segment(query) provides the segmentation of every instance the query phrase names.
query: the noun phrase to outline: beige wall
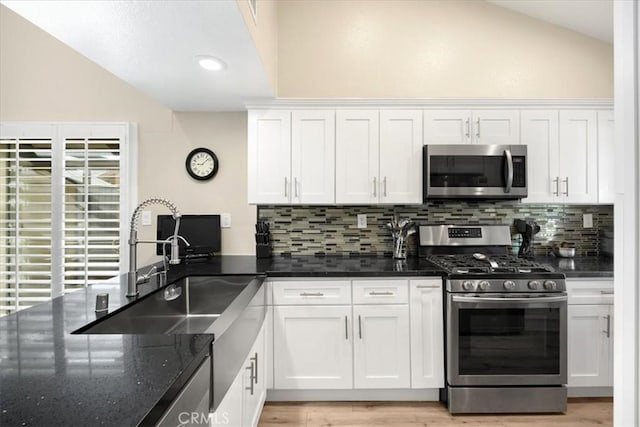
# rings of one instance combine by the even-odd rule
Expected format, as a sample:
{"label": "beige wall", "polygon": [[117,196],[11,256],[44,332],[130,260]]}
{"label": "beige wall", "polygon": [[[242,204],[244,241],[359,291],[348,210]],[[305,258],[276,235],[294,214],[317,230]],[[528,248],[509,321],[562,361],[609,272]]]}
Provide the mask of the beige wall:
{"label": "beige wall", "polygon": [[249,7],[249,0],[236,0],[246,25],[252,37],[275,93],[277,93],[278,83],[278,4],[277,0],[257,0],[257,12],[255,19]]}
{"label": "beige wall", "polygon": [[351,0],[333,1],[281,0],[278,4],[279,33],[278,38],[278,97],[430,98],[447,97],[573,98],[613,96],[613,51],[610,45],[479,0],[453,0],[435,1],[413,0]]}
{"label": "beige wall", "polygon": [[[232,228],[223,230],[223,254],[254,254],[253,229],[256,212],[255,207],[247,205],[246,138],[246,113],[175,113],[131,87],[4,7],[0,5],[0,121],[119,121],[136,122],[139,126],[138,200],[154,195],[163,196],[173,201],[183,213],[230,213],[232,217]],[[212,182],[197,182],[188,177],[184,167],[185,157],[191,149],[200,146],[209,147],[220,159],[220,170]],[[155,259],[151,245],[140,245],[140,263],[143,264]],[[141,227],[141,238],[152,238],[156,232],[154,227]],[[155,213],[166,213],[160,208],[151,210]]]}

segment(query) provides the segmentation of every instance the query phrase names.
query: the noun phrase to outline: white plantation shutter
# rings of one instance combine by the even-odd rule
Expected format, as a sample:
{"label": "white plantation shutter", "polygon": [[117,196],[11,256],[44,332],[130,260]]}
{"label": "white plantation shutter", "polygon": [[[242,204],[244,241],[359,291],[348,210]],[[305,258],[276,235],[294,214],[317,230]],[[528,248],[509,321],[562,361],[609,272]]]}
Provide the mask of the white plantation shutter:
{"label": "white plantation shutter", "polygon": [[0,216],[0,315],[33,305],[39,302],[48,300],[51,296],[51,277],[52,193],[52,145],[56,130],[51,126],[39,126],[26,129],[3,126],[0,137]]}
{"label": "white plantation shutter", "polygon": [[71,290],[120,274],[126,267],[120,254],[125,245],[120,236],[126,233],[126,217],[129,206],[129,182],[133,174],[128,171],[131,164],[130,128],[125,124],[56,124],[52,125],[2,124],[0,130],[0,193],[3,203],[0,213],[0,258],[0,315],[24,308]]}

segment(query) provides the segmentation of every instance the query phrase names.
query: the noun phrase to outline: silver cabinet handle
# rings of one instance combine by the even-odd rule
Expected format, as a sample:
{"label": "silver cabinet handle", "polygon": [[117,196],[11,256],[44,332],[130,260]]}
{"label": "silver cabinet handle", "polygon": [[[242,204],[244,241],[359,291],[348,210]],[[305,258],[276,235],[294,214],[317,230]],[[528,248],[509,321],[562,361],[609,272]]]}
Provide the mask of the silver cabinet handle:
{"label": "silver cabinet handle", "polygon": [[559,196],[559,177],[556,177],[553,181],[555,184],[555,192],[552,193],[556,196]]}
{"label": "silver cabinet handle", "polygon": [[284,178],[284,196],[285,198],[289,196],[287,194],[288,184],[288,180],[286,176]]}
{"label": "silver cabinet handle", "polygon": [[393,296],[394,294],[393,292],[387,291],[380,292],[374,291],[369,292],[370,297],[371,296]]}
{"label": "silver cabinet handle", "polygon": [[324,295],[324,293],[320,292],[301,292],[299,295],[303,297],[323,297]]}
{"label": "silver cabinet handle", "polygon": [[362,316],[358,315],[359,334],[359,338],[362,339],[362,328],[361,317]]}
{"label": "silver cabinet handle", "polygon": [[568,183],[569,181],[568,177],[564,177],[566,178],[562,181],[566,184],[564,195],[567,196],[569,195],[569,187]]}
{"label": "silver cabinet handle", "polygon": [[441,287],[438,285],[417,285],[416,288],[421,289],[436,289]]}
{"label": "silver cabinet handle", "polygon": [[470,137],[470,120],[468,117],[465,122],[466,128],[465,136],[468,138]]}
{"label": "silver cabinet handle", "polygon": [[246,390],[250,390],[250,394],[253,395],[254,393],[254,364],[255,363],[251,362],[251,366],[246,367],[245,369],[251,371],[250,384],[250,386],[249,387],[245,387]]}
{"label": "silver cabinet handle", "polygon": [[606,335],[607,338],[610,338],[610,329],[611,319],[611,315],[606,315],[608,316],[604,316],[607,322],[606,330],[603,331]]}
{"label": "silver cabinet handle", "polygon": [[383,179],[383,196],[386,197],[387,197],[387,179],[386,175]]}
{"label": "silver cabinet handle", "polygon": [[345,339],[347,340],[349,339],[348,332],[348,316],[345,315]]}
{"label": "silver cabinet handle", "polygon": [[476,121],[476,137],[479,138],[480,138],[480,118],[477,118]]}
{"label": "silver cabinet handle", "polygon": [[294,197],[297,198],[298,196],[298,182],[297,177],[294,177]]}
{"label": "silver cabinet handle", "polygon": [[259,376],[258,369],[258,352],[255,352],[253,357],[249,358],[252,362],[252,364],[255,364],[255,374],[253,379],[256,385],[257,383],[258,385],[258,374]]}
{"label": "silver cabinet handle", "polygon": [[375,176],[373,179],[373,197],[377,197],[377,179]]}
{"label": "silver cabinet handle", "polygon": [[614,291],[612,290],[602,290],[600,291],[602,295],[610,295],[614,294]]}

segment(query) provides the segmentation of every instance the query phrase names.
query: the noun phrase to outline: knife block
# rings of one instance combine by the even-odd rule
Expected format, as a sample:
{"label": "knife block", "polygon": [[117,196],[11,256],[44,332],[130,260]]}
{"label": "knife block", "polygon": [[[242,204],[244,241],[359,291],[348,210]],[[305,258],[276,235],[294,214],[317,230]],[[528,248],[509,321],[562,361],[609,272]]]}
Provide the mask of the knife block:
{"label": "knife block", "polygon": [[259,258],[271,258],[272,256],[272,247],[269,245],[256,245],[256,257]]}

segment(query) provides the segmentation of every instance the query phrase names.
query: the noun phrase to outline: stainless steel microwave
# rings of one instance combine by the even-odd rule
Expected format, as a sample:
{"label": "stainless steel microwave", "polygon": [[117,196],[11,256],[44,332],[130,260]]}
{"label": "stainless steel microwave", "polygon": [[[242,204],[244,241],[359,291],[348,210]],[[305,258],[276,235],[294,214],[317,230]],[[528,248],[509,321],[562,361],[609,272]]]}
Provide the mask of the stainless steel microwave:
{"label": "stainless steel microwave", "polygon": [[423,150],[423,195],[424,201],[431,199],[518,199],[527,197],[527,145],[487,145],[461,144],[459,145],[424,145]]}

